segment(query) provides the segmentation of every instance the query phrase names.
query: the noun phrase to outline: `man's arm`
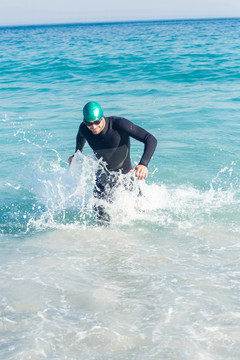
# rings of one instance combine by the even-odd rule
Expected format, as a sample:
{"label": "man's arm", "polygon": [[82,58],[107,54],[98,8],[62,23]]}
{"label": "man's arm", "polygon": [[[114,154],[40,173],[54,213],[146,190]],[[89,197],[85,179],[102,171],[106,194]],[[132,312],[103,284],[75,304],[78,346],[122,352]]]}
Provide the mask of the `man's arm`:
{"label": "man's arm", "polygon": [[138,165],[134,167],[131,171],[132,172],[136,171],[135,175],[137,176],[139,180],[144,179],[147,177],[148,171],[147,167],[152,157],[157,145],[157,141],[155,137],[144,129],[134,124],[128,120],[124,118],[118,118],[117,121],[117,126],[121,129],[127,132],[130,136],[139,141],[143,143],[144,143],[144,151],[140,161]]}
{"label": "man's arm", "polygon": [[[75,154],[79,149],[81,152],[85,144],[86,140],[82,133],[81,129],[81,125],[80,125],[77,136],[76,137],[76,141]],[[70,165],[73,159],[74,155],[73,155],[71,156],[70,156],[68,160],[69,164]]]}
{"label": "man's arm", "polygon": [[75,154],[79,149],[81,152],[85,144],[86,140],[81,130],[81,125],[80,125],[78,133],[76,137],[76,143]]}

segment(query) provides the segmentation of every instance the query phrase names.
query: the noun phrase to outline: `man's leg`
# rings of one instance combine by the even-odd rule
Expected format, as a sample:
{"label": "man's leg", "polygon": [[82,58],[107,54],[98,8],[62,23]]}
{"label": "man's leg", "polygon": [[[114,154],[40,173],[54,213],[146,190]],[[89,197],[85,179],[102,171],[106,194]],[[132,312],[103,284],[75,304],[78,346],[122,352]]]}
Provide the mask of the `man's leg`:
{"label": "man's leg", "polygon": [[[93,193],[95,198],[110,203],[112,202],[112,198],[113,188],[116,185],[117,181],[117,175],[108,173],[104,171],[99,171],[96,175],[96,182]],[[96,216],[97,220],[103,222],[110,222],[110,216],[106,210],[104,204],[100,205],[96,204],[94,205],[94,209]]]}

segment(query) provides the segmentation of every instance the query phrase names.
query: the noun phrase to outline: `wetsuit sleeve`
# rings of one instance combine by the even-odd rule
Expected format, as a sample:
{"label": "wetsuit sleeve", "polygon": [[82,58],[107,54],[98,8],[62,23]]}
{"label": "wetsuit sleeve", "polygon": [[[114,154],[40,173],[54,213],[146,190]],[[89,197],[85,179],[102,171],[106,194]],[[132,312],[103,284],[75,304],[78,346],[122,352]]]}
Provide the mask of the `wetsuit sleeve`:
{"label": "wetsuit sleeve", "polygon": [[75,151],[76,153],[79,149],[81,152],[85,144],[86,140],[83,134],[81,127],[81,125],[80,125],[77,136],[76,137],[76,146]]}
{"label": "wetsuit sleeve", "polygon": [[139,164],[144,165],[147,167],[152,157],[157,145],[157,141],[155,137],[144,129],[134,124],[128,120],[124,118],[118,118],[116,123],[118,128],[121,129],[126,132],[132,137],[137,140],[143,143],[144,143],[144,151],[141,159],[139,163]]}

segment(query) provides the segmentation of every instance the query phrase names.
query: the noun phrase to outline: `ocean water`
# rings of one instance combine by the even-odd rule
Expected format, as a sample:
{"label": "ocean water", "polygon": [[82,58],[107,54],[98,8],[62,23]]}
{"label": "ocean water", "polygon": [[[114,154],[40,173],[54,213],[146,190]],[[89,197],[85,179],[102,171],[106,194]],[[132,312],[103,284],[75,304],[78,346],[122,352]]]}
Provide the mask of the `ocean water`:
{"label": "ocean water", "polygon": [[[0,325],[0,358],[14,360],[41,359],[136,360],[236,360],[240,358],[240,159],[239,151],[240,117],[240,19],[172,21],[0,28]],[[113,203],[108,205],[112,220],[109,226],[99,226],[94,221],[92,192],[97,164],[87,144],[69,168],[67,159],[75,150],[75,137],[82,118],[82,106],[91,99],[100,102],[106,115],[122,116],[147,129],[158,139],[158,146],[149,166],[149,177],[139,185],[144,196],[138,198],[137,191],[129,193],[120,186],[116,191]],[[131,146],[132,164],[139,162],[143,149],[142,144],[132,139]]]}

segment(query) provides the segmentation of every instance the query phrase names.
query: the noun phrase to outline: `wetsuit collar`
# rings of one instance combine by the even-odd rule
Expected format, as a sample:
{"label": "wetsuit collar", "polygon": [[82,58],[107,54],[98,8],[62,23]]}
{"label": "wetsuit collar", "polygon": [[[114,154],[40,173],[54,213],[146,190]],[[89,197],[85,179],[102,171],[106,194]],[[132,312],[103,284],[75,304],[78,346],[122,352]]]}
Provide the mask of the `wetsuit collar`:
{"label": "wetsuit collar", "polygon": [[105,123],[105,125],[103,129],[98,135],[102,135],[106,134],[108,127],[109,119],[106,117],[104,117]]}

